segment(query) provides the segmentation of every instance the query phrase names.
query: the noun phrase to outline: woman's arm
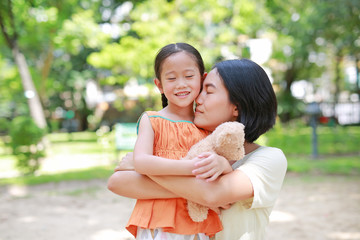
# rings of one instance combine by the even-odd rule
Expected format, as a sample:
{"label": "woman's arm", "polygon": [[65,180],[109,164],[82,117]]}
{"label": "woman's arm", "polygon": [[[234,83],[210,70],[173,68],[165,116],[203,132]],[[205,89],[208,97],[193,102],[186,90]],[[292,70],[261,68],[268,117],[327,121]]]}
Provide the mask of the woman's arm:
{"label": "woman's arm", "polygon": [[148,116],[144,114],[141,119],[139,124],[139,128],[138,137],[135,145],[134,152],[134,166],[137,173],[148,175],[191,175],[194,168],[194,160],[180,161],[175,161],[164,158],[153,156],[154,132],[152,128],[151,123]]}
{"label": "woman's arm", "polygon": [[251,181],[241,170],[237,170],[220,177],[216,180],[211,182],[207,182],[201,179],[196,179],[195,177],[181,176],[149,176],[150,178],[163,187],[173,192],[181,197],[209,207],[217,207],[253,197],[254,193]]}
{"label": "woman's arm", "polygon": [[134,171],[117,171],[109,178],[107,186],[109,190],[118,195],[130,198],[137,199],[174,198],[178,197],[178,196],[157,184],[146,176],[138,173]]}

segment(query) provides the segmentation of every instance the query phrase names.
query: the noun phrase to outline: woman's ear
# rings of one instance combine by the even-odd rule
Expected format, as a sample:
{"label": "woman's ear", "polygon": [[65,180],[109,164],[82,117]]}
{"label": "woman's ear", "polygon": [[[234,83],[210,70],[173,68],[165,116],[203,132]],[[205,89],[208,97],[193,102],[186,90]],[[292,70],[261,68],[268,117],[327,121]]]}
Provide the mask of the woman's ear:
{"label": "woman's ear", "polygon": [[237,118],[239,116],[239,112],[237,107],[235,105],[233,111],[233,116]]}
{"label": "woman's ear", "polygon": [[154,81],[155,84],[159,90],[161,94],[163,94],[163,90],[161,82],[158,78],[155,78]]}

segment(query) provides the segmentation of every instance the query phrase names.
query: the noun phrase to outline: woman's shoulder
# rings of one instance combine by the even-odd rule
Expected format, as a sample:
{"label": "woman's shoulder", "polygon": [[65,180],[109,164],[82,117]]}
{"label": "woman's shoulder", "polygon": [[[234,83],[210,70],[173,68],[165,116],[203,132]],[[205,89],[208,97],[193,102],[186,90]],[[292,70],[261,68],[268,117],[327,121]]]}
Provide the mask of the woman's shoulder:
{"label": "woman's shoulder", "polygon": [[280,148],[265,146],[260,146],[255,152],[255,154],[260,155],[277,156],[281,156],[285,157],[285,155],[281,149]]}
{"label": "woman's shoulder", "polygon": [[280,168],[286,168],[287,166],[287,160],[285,155],[281,149],[275,147],[261,146],[251,154],[249,155],[247,159],[249,163],[258,163],[255,165],[259,165],[264,166],[270,165],[274,167],[277,166]]}

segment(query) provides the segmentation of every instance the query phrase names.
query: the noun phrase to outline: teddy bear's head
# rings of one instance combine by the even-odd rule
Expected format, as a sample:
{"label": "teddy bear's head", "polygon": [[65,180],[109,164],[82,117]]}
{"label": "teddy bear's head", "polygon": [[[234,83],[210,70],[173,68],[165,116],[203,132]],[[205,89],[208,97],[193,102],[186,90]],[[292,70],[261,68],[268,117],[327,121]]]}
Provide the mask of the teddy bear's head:
{"label": "teddy bear's head", "polygon": [[214,130],[212,134],[214,137],[214,148],[215,152],[229,160],[239,160],[243,157],[245,153],[244,148],[245,135],[244,130],[244,125],[238,122],[234,121],[235,122],[227,122],[220,125]]}

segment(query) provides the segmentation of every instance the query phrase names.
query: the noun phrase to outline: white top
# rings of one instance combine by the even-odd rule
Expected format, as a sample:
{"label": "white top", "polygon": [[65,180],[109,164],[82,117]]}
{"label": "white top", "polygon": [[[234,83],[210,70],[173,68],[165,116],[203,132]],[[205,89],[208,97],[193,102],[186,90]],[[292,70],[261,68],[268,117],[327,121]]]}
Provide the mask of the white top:
{"label": "white top", "polygon": [[224,228],[221,232],[217,233],[215,239],[220,240],[263,240],[265,237],[265,231],[266,227],[269,222],[269,217],[273,207],[281,189],[287,168],[287,161],[283,152],[279,148],[265,147],[262,146],[247,155],[233,165],[233,169],[242,171],[248,176],[252,183],[254,191],[254,197],[246,200],[237,202],[231,206],[231,209],[223,210],[220,217]]}

